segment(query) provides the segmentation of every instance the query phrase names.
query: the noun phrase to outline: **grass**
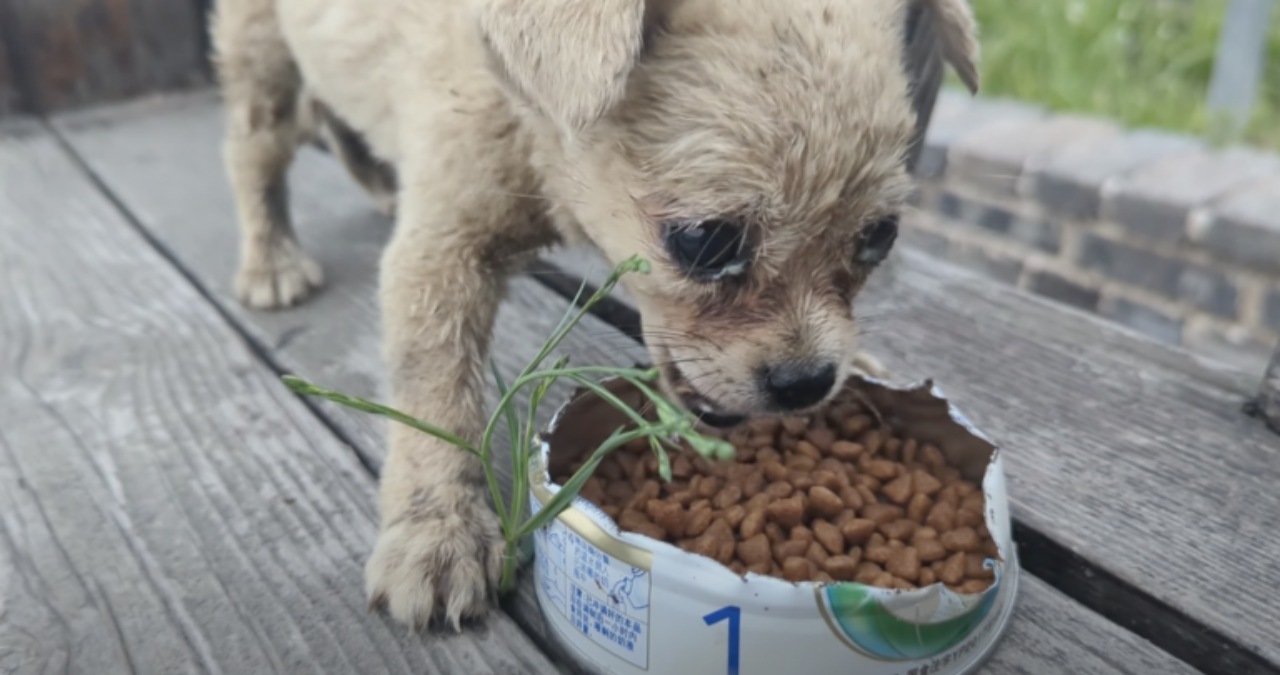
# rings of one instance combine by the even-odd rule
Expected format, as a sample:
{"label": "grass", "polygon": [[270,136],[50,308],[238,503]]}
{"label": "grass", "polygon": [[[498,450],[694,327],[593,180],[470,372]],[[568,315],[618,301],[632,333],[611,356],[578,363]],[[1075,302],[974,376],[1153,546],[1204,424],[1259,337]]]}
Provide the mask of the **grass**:
{"label": "grass", "polygon": [[[984,95],[1015,98],[1041,104],[1051,109],[1109,117],[1131,127],[1151,127],[1204,136],[1208,129],[1205,101],[1227,0],[971,0],[981,30],[983,90]],[[1280,150],[1280,7],[1272,10],[1267,59],[1257,106],[1249,122],[1244,142]]]}

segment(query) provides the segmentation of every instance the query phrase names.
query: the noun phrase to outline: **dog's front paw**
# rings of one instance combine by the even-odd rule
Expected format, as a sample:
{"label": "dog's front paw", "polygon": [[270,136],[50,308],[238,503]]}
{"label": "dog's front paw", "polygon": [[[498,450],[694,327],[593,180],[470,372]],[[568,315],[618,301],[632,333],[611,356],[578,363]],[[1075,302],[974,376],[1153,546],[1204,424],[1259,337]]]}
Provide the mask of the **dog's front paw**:
{"label": "dog's front paw", "polygon": [[440,615],[456,630],[460,630],[461,619],[481,618],[487,611],[498,587],[503,557],[503,541],[497,517],[480,496],[467,496],[453,507],[443,507],[445,499],[425,499],[420,507],[412,506],[382,531],[366,568],[366,586],[371,609],[386,608],[394,618],[418,631],[429,625],[433,618]]}
{"label": "dog's front paw", "polygon": [[296,242],[289,239],[282,239],[272,243],[259,253],[247,256],[240,267],[235,280],[235,292],[239,301],[250,308],[259,309],[274,309],[288,307],[304,300],[324,282],[320,266],[303,252]]}

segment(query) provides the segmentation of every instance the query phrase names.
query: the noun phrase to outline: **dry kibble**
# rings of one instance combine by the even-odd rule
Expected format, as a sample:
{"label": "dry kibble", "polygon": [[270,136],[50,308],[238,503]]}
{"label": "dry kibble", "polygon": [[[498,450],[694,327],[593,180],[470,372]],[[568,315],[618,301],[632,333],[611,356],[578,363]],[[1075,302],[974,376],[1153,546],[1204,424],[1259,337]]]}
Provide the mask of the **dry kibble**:
{"label": "dry kibble", "polygon": [[905,473],[887,483],[883,488],[883,492],[889,499],[892,503],[904,506],[910,501],[913,495],[913,482],[911,474]]}
{"label": "dry kibble", "polygon": [[937,574],[940,580],[949,585],[955,585],[960,583],[964,579],[965,565],[965,555],[959,552],[954,554],[944,562],[941,569]]}
{"label": "dry kibble", "polygon": [[863,518],[874,521],[878,524],[885,524],[900,519],[905,515],[905,511],[900,507],[888,504],[872,503],[863,507],[860,514]]}
{"label": "dry kibble", "polygon": [[790,558],[803,556],[807,551],[811,542],[802,540],[789,540],[773,545],[773,551],[774,557],[780,564]]}
{"label": "dry kibble", "polygon": [[970,527],[963,527],[949,532],[945,532],[940,536],[940,540],[943,546],[949,551],[956,552],[974,553],[980,550],[981,546],[980,540],[975,530]]}
{"label": "dry kibble", "polygon": [[893,550],[886,564],[886,571],[902,579],[909,581],[917,581],[920,570],[920,562],[916,550],[910,547]]}
{"label": "dry kibble", "polygon": [[820,518],[834,518],[846,509],[845,502],[836,494],[826,487],[820,486],[815,486],[809,490],[809,499],[810,509],[813,515]]}
{"label": "dry kibble", "polygon": [[858,565],[858,561],[851,557],[847,556],[837,555],[828,558],[823,565],[823,570],[834,579],[840,581],[853,581],[857,575]]}
{"label": "dry kibble", "polygon": [[774,499],[782,499],[791,495],[794,491],[794,487],[788,482],[781,481],[770,484],[765,490],[765,494]]}
{"label": "dry kibble", "polygon": [[836,436],[834,432],[828,428],[824,427],[810,428],[806,435],[808,440],[819,450],[826,451],[830,449],[836,440]]}
{"label": "dry kibble", "polygon": [[[624,530],[667,541],[689,552],[710,557],[741,576],[750,573],[818,583],[855,581],[885,588],[910,589],[942,582],[958,592],[977,593],[988,589],[995,575],[982,562],[999,554],[982,517],[986,507],[980,485],[963,477],[937,446],[914,439],[908,428],[890,428],[868,414],[861,402],[849,398],[813,416],[752,420],[738,429],[714,434],[734,444],[735,455],[731,461],[711,461],[686,448],[671,454],[671,482],[657,481],[657,461],[646,438],[637,440],[610,454],[583,486],[578,496],[597,505]],[[579,459],[566,468],[572,472],[583,465]]]}
{"label": "dry kibble", "polygon": [[841,532],[846,541],[849,545],[859,545],[868,541],[878,526],[876,522],[868,519],[859,519],[850,520],[841,526]]}
{"label": "dry kibble", "polygon": [[841,440],[833,443],[830,449],[831,456],[842,461],[851,462],[856,460],[865,450],[862,445],[848,441]]}
{"label": "dry kibble", "polygon": [[844,535],[838,527],[828,522],[822,520],[814,521],[813,528],[814,537],[831,555],[838,555],[844,552],[846,547]]}
{"label": "dry kibble", "polygon": [[758,534],[763,533],[766,521],[765,513],[763,509],[751,511],[744,517],[739,529],[740,535],[743,540],[751,538]]}
{"label": "dry kibble", "polygon": [[815,541],[809,545],[805,555],[808,559],[816,563],[820,566],[832,555],[819,542]]}
{"label": "dry kibble", "polygon": [[954,506],[949,502],[943,501],[934,505],[925,520],[925,524],[941,532],[947,532],[955,528],[956,516],[956,511]]}
{"label": "dry kibble", "polygon": [[749,566],[771,562],[773,558],[773,552],[769,540],[762,532],[737,544],[737,553],[740,559]]}
{"label": "dry kibble", "polygon": [[917,526],[914,520],[903,518],[892,522],[880,525],[878,530],[886,537],[892,540],[904,541],[910,538]]}
{"label": "dry kibble", "polygon": [[877,459],[868,461],[865,470],[867,475],[880,481],[890,480],[898,475],[898,465],[892,461],[881,459]]}
{"label": "dry kibble", "polygon": [[926,539],[913,544],[918,553],[920,560],[931,563],[936,561],[945,559],[949,555],[946,548],[936,539]]}
{"label": "dry kibble", "polygon": [[770,520],[784,527],[793,527],[801,523],[805,514],[805,508],[803,500],[797,495],[789,498],[776,501],[766,506],[766,513]]}
{"label": "dry kibble", "polygon": [[932,500],[924,493],[917,492],[911,499],[907,506],[907,517],[918,523],[923,523],[925,518],[933,506]]}
{"label": "dry kibble", "polygon": [[696,537],[704,533],[713,520],[714,514],[710,509],[700,509],[690,513],[685,523],[684,533],[688,536]]}
{"label": "dry kibble", "polygon": [[814,568],[814,564],[808,559],[801,557],[791,557],[783,562],[783,575],[787,580],[797,582],[807,581],[813,576]]}
{"label": "dry kibble", "polygon": [[712,497],[712,504],[716,509],[723,510],[739,503],[742,497],[741,489],[738,486],[730,484],[721,490]]}

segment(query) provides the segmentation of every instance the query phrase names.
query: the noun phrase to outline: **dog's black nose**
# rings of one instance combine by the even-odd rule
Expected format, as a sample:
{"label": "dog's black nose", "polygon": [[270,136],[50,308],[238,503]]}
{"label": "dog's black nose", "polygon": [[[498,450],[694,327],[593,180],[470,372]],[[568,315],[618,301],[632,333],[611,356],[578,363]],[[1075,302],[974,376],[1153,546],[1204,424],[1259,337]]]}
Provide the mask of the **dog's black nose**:
{"label": "dog's black nose", "polygon": [[768,369],[764,374],[764,382],[765,388],[775,405],[785,410],[801,409],[818,403],[830,392],[836,381],[836,366],[830,362],[822,364],[783,364]]}

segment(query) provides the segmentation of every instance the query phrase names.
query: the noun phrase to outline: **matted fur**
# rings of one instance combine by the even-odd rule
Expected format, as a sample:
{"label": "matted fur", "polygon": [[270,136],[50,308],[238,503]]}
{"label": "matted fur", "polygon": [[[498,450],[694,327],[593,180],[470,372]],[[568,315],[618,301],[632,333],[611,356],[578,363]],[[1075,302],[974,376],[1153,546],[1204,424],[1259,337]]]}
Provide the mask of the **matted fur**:
{"label": "matted fur", "polygon": [[[770,411],[757,374],[781,362],[816,361],[838,363],[838,379],[875,362],[856,351],[853,303],[872,266],[857,262],[863,227],[901,211],[911,188],[905,161],[917,129],[903,51],[906,0],[271,0],[219,0],[213,27],[215,57],[227,109],[225,157],[243,236],[237,294],[246,305],[270,310],[303,301],[322,281],[319,268],[298,246],[289,221],[284,175],[297,144],[319,136],[397,222],[379,271],[384,347],[395,406],[474,439],[481,429],[487,354],[495,315],[507,277],[541,247],[566,239],[591,243],[614,264],[638,252],[654,262],[653,273],[625,281],[639,305],[655,361],[664,366],[666,389],[686,400],[692,394],[716,409],[746,416]],[[417,627],[440,615],[453,624],[483,614],[490,604],[501,561],[500,534],[474,459],[395,424],[380,489],[381,532],[365,573],[370,602]],[[717,282],[693,281],[672,261],[663,245],[664,223],[731,217],[746,225],[752,256],[740,275]],[[918,0],[931,8],[942,55],[976,89],[976,31],[964,0]]]}

